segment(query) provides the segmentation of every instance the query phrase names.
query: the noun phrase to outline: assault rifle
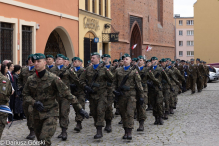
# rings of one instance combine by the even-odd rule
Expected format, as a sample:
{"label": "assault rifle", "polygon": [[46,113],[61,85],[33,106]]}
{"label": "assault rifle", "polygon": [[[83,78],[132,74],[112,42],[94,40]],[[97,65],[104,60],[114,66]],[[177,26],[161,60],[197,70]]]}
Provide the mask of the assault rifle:
{"label": "assault rifle", "polygon": [[69,67],[65,67],[67,68],[60,74],[59,75],[60,78],[62,79],[65,72],[69,69],[70,69],[71,65],[72,67],[73,61],[72,63],[67,66]]}

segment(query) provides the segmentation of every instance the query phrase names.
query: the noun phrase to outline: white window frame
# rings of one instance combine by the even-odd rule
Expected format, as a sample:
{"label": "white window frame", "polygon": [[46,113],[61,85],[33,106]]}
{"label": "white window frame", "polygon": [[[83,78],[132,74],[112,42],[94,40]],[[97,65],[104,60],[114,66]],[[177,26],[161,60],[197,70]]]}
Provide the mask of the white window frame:
{"label": "white window frame", "polygon": [[[183,36],[183,30],[179,30],[179,36]],[[180,34],[180,32],[181,32],[181,33]]]}
{"label": "white window frame", "polygon": [[187,41],[187,46],[194,46],[194,41]]}
{"label": "white window frame", "polygon": [[187,56],[191,57],[194,56],[194,51],[187,51]]}
{"label": "white window frame", "polygon": [[194,30],[187,30],[187,36],[194,36]]}
{"label": "white window frame", "polygon": [[194,20],[187,20],[186,23],[188,25],[194,25]]}
{"label": "white window frame", "polygon": [[183,20],[179,20],[179,25],[183,25]]}
{"label": "white window frame", "polygon": [[182,57],[183,55],[183,51],[179,51],[179,56]]}
{"label": "white window frame", "polygon": [[[184,41],[179,41],[179,45],[179,46],[183,46],[183,42]],[[182,42],[182,45],[180,45],[181,42]]]}

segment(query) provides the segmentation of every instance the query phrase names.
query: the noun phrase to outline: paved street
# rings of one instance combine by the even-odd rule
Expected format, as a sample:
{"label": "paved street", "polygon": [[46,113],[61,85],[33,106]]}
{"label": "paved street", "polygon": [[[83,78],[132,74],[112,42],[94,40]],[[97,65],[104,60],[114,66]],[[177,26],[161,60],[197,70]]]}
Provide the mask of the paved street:
{"label": "paved street", "polygon": [[[153,125],[154,119],[151,111],[147,113],[148,118],[145,125],[145,132],[137,132],[136,130],[138,127],[138,123],[139,122],[135,121],[135,127],[133,135],[134,136],[132,141],[123,140],[122,137],[124,132],[121,125],[118,125],[120,118],[119,116],[115,116],[113,123],[113,132],[109,134],[105,132],[103,133],[104,137],[99,140],[94,140],[93,137],[96,131],[93,125],[93,120],[92,118],[84,120],[83,125],[83,129],[79,134],[73,130],[75,126],[74,117],[74,113],[72,109],[69,128],[68,131],[68,140],[64,142],[57,138],[61,130],[57,124],[57,128],[58,127],[54,136],[52,139],[52,146],[72,146],[87,145],[91,146],[96,145],[102,145],[106,146],[113,145],[133,145],[152,146],[150,145],[158,146],[167,145],[176,146],[180,145],[184,146],[188,145],[201,146],[213,146],[218,145],[219,141],[218,137],[219,133],[219,82],[212,82],[214,83],[209,83],[207,89],[204,89],[202,93],[198,93],[191,95],[190,91],[179,96],[179,100],[177,108],[174,115],[169,116],[169,120],[164,122],[166,123],[162,126],[157,126]],[[25,120],[21,121],[15,121],[10,129],[6,128],[3,133],[2,140],[25,140],[25,138],[28,133],[28,131]],[[86,109],[88,112],[88,104],[86,104]]]}

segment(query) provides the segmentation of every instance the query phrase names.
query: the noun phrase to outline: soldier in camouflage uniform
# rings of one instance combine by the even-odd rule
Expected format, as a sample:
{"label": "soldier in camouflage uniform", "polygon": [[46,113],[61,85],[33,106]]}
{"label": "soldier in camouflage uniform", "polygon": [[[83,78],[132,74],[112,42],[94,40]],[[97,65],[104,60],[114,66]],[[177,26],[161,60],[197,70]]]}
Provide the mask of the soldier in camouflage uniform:
{"label": "soldier in camouflage uniform", "polygon": [[198,68],[199,67],[195,64],[194,63],[194,59],[191,59],[191,63],[188,68],[188,69],[190,73],[191,81],[191,85],[190,83],[192,94],[196,93],[195,92],[195,86],[197,85],[195,85],[197,81],[197,77],[199,77],[199,73],[200,75]]}
{"label": "soldier in camouflage uniform", "polygon": [[[132,130],[134,127],[134,112],[136,108],[136,89],[139,93],[138,101],[141,106],[144,104],[144,93],[143,88],[141,82],[141,78],[138,72],[135,68],[137,66],[130,67],[131,60],[131,56],[128,54],[124,54],[123,58],[124,62],[124,66],[125,67],[116,69],[114,84],[115,85],[115,89],[114,94],[120,99],[118,99],[121,117],[122,117],[123,125],[125,132],[123,139],[127,139],[131,140],[132,138]],[[121,85],[122,82],[124,82],[124,78],[128,75],[126,82]]]}
{"label": "soldier in camouflage uniform", "polygon": [[[56,66],[49,71],[60,77],[63,82],[65,83],[69,90],[70,88],[70,84],[73,83],[77,85],[78,87],[82,87],[76,74],[73,70],[74,69],[69,69],[64,66],[64,59],[66,58],[65,56],[61,54],[57,54],[56,59]],[[62,140],[66,140],[67,138],[67,132],[69,122],[70,104],[67,99],[63,98],[61,94],[60,94],[58,95],[56,100],[57,100],[59,104],[59,119],[60,127],[62,128],[62,132],[61,133],[58,137],[58,138],[62,138]]]}
{"label": "soldier in camouflage uniform", "polygon": [[[141,81],[144,93],[144,101],[143,105],[140,105],[139,102],[136,102],[137,114],[137,119],[139,122],[139,129],[138,127],[137,131],[144,131],[144,121],[145,121],[147,117],[146,116],[146,107],[148,103],[148,87],[147,83],[150,78],[150,80],[151,82],[156,85],[161,86],[159,81],[154,77],[153,73],[149,69],[145,67],[144,61],[144,57],[142,56],[138,56],[137,60],[138,62],[138,66],[137,71],[138,71],[141,78]],[[137,90],[136,99],[138,101],[140,96],[141,96]]]}
{"label": "soldier in camouflage uniform", "polygon": [[113,66],[118,66],[118,62],[120,62],[116,59],[114,60],[113,61]]}
{"label": "soldier in camouflage uniform", "polygon": [[190,85],[191,81],[189,80],[191,80],[190,73],[188,67],[189,67],[189,63],[190,62],[186,61],[187,70],[187,74],[186,85],[186,89],[189,90],[190,89]]}
{"label": "soldier in camouflage uniform", "polygon": [[46,62],[45,58],[46,59],[45,55],[40,53],[37,53],[32,56],[34,64],[35,65],[36,73],[29,77],[25,86],[23,90],[23,97],[27,103],[33,106],[34,107],[33,111],[34,119],[34,130],[36,134],[37,138],[38,141],[45,140],[45,144],[46,146],[50,146],[51,144],[50,138],[51,140],[51,138],[54,134],[56,130],[57,121],[59,114],[59,108],[58,110],[59,105],[56,100],[56,95],[59,94],[63,96],[59,98],[64,98],[70,102],[74,106],[76,111],[80,113],[82,115],[88,118],[89,117],[87,113],[83,110],[81,106],[78,102],[76,98],[72,95],[71,94],[67,86],[63,83],[61,79],[54,74],[49,72],[45,68]]}
{"label": "soldier in camouflage uniform", "polygon": [[[9,106],[10,95],[12,94],[12,88],[10,80],[0,73],[0,105],[4,105]],[[7,120],[8,114],[3,112],[0,112],[0,120],[1,118],[0,123],[0,139],[1,141],[1,137],[6,124],[7,124]]]}
{"label": "soldier in camouflage uniform", "polygon": [[[163,118],[162,120],[164,110],[163,109],[163,103],[164,99],[163,96],[162,89],[157,86],[154,86],[154,88],[150,88],[149,92],[149,96],[151,103],[153,107],[153,116],[155,117],[155,121],[154,124],[156,125],[161,124],[159,125],[163,125]],[[172,87],[172,85],[169,79],[169,78],[163,68],[157,66],[158,58],[156,57],[152,57],[151,60],[153,65],[152,68],[152,72],[154,75],[159,81],[161,83],[162,80],[166,80],[171,89]]]}
{"label": "soldier in camouflage uniform", "polygon": [[47,63],[46,68],[48,71],[52,70],[50,69],[54,67],[53,62],[54,64],[54,59],[53,55],[46,55],[46,61]]}
{"label": "soldier in camouflage uniform", "polygon": [[[28,67],[25,67],[21,69],[21,72],[18,78],[18,87],[21,92],[27,81],[28,77],[35,73],[35,70],[34,65],[31,59],[31,57],[34,55],[32,54],[28,56]],[[29,131],[30,129],[30,134],[25,138],[28,139],[33,140],[35,138],[34,129],[33,114],[32,115],[33,109],[32,105],[27,104],[25,100],[23,98],[23,100],[22,104],[24,113],[27,119],[27,124]]]}
{"label": "soldier in camouflage uniform", "polygon": [[207,83],[209,75],[209,67],[207,66],[205,60],[203,63],[205,71],[204,85],[204,89],[205,88],[207,87]]}
{"label": "soldier in camouflage uniform", "polygon": [[[97,131],[96,136],[95,134],[94,139],[98,139],[102,137],[103,137],[102,132],[102,127],[104,127],[105,112],[107,108],[107,82],[111,83],[113,81],[113,77],[114,77],[110,70],[105,67],[104,64],[100,64],[100,57],[99,53],[95,52],[91,54],[91,61],[93,65],[86,68],[86,70],[81,74],[80,78],[84,85],[86,91],[89,96],[90,107],[91,113],[93,117],[94,121],[94,126],[96,127]],[[93,77],[96,76],[95,78]],[[86,83],[87,80],[87,85]]]}
{"label": "soldier in camouflage uniform", "polygon": [[197,86],[198,92],[201,92],[203,88],[204,84],[203,79],[204,81],[205,71],[204,66],[199,62],[201,61],[198,57],[196,60],[196,64],[198,68],[199,76],[197,78]]}

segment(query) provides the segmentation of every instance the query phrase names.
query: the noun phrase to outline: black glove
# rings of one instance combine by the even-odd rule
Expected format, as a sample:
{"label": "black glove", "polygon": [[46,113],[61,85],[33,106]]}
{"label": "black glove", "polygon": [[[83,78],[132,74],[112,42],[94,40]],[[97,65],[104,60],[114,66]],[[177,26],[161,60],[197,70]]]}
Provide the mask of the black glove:
{"label": "black glove", "polygon": [[143,106],[144,100],[143,98],[139,98],[138,102],[141,106],[142,104]]}
{"label": "black glove", "polygon": [[80,115],[88,119],[89,118],[89,114],[83,109],[80,109],[79,112]]}
{"label": "black glove", "polygon": [[114,95],[118,97],[118,96],[122,95],[121,92],[119,92],[115,90],[113,92]]}
{"label": "black glove", "polygon": [[39,112],[43,111],[44,107],[42,103],[40,101],[36,101],[34,104],[34,108],[36,108]]}
{"label": "black glove", "polygon": [[170,88],[172,92],[176,92],[175,91],[172,87]]}
{"label": "black glove", "polygon": [[59,76],[62,80],[63,75],[64,74],[60,74]]}
{"label": "black glove", "polygon": [[85,86],[84,89],[85,90],[89,93],[94,93],[94,92],[89,86]]}

